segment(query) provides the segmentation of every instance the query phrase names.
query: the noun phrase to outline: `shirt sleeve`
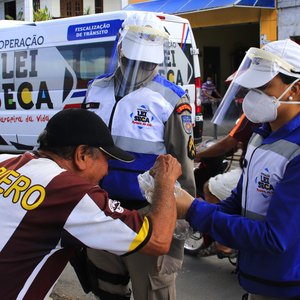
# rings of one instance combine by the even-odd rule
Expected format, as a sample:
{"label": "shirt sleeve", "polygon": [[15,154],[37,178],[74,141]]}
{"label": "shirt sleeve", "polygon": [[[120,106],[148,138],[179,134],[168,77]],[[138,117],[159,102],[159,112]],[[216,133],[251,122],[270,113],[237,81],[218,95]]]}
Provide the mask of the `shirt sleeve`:
{"label": "shirt sleeve", "polygon": [[[243,216],[235,210],[233,205],[231,211],[228,207],[224,209],[223,203],[219,205],[210,204],[203,201],[194,200],[187,214],[186,219],[194,229],[211,234],[216,240],[225,245],[235,249],[246,250],[252,249],[256,251],[266,251],[272,253],[282,253],[293,246],[295,239],[299,234],[299,226],[298,222],[300,213],[300,207],[298,185],[300,178],[299,167],[300,169],[300,156],[289,163],[283,179],[277,184],[269,206],[267,214],[264,220],[255,220]],[[237,208],[238,205],[236,201],[240,201],[240,190],[237,194],[231,197],[231,199],[226,199],[224,205],[228,205],[227,201],[235,202]],[[238,188],[241,188],[240,182]]]}
{"label": "shirt sleeve", "polygon": [[149,239],[151,235],[151,223],[149,218],[140,216],[136,211],[127,210],[121,206],[119,201],[109,199],[106,192],[97,187],[95,187],[85,194],[72,211],[65,224],[64,229],[72,236],[88,247],[95,249],[104,250],[120,255],[140,249]]}
{"label": "shirt sleeve", "polygon": [[179,179],[181,186],[192,195],[196,196],[196,189],[194,175],[193,171],[194,167],[195,148],[194,144],[193,135],[192,119],[191,115],[192,111],[187,97],[183,96],[177,104],[173,112],[170,117],[166,123],[165,128],[164,139],[167,153],[173,155],[181,163],[182,169],[182,175]]}
{"label": "shirt sleeve", "polygon": [[229,134],[230,136],[234,138],[240,142],[247,144],[253,132],[251,128],[255,125],[247,119],[244,113],[240,118],[238,122],[234,127]]}

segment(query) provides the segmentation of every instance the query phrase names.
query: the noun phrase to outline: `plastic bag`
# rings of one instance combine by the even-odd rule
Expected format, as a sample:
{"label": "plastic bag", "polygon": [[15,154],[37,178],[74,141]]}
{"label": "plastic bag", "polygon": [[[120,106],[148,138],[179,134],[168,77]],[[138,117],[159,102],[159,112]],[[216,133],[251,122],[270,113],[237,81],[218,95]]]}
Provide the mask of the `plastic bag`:
{"label": "plastic bag", "polygon": [[[138,181],[140,189],[142,193],[142,194],[149,203],[152,204],[152,199],[154,188],[154,178],[150,175],[149,171],[146,171],[145,173],[138,175]],[[192,230],[188,222],[182,219],[180,219],[176,221],[176,226],[173,234],[174,238],[181,240],[183,240],[187,239],[189,235]],[[180,183],[176,180],[174,188],[174,193],[175,197],[179,197],[181,194],[181,187]]]}

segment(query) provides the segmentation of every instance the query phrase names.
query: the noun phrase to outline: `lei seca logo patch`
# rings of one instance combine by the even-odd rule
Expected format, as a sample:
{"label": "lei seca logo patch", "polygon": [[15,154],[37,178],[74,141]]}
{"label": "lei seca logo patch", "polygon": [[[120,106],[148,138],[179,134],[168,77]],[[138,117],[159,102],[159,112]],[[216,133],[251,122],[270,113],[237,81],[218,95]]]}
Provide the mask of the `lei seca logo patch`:
{"label": "lei seca logo patch", "polygon": [[112,212],[123,213],[124,211],[123,206],[122,208],[120,202],[115,200],[109,199],[108,204],[109,207]]}
{"label": "lei seca logo patch", "polygon": [[152,123],[154,119],[153,115],[149,112],[149,108],[145,105],[141,105],[141,106],[137,108],[137,112],[136,113],[132,112],[130,115],[130,116],[132,120],[132,124],[133,124],[137,125],[139,129],[141,129],[145,127],[151,127],[153,126]]}
{"label": "lei seca logo patch", "polygon": [[268,168],[265,168],[261,174],[255,178],[255,183],[257,187],[257,191],[262,194],[263,197],[266,198],[270,196],[274,192],[274,188],[272,184],[270,182],[271,176]]}

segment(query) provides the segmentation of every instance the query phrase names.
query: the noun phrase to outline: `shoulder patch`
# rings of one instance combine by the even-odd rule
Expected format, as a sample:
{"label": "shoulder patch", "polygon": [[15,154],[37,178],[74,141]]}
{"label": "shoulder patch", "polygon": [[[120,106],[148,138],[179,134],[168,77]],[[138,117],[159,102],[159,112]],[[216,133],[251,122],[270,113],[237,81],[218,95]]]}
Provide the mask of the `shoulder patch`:
{"label": "shoulder patch", "polygon": [[184,129],[187,134],[191,134],[192,132],[192,128],[193,128],[192,124],[192,120],[191,115],[182,115],[181,118],[182,124]]}
{"label": "shoulder patch", "polygon": [[193,138],[191,137],[193,136],[190,136],[188,142],[187,148],[188,156],[191,160],[195,159],[196,153],[196,151]]}
{"label": "shoulder patch", "polygon": [[183,103],[179,104],[176,108],[176,113],[179,114],[183,113],[185,111],[189,111],[187,112],[192,113],[192,109],[190,104],[188,103]]}

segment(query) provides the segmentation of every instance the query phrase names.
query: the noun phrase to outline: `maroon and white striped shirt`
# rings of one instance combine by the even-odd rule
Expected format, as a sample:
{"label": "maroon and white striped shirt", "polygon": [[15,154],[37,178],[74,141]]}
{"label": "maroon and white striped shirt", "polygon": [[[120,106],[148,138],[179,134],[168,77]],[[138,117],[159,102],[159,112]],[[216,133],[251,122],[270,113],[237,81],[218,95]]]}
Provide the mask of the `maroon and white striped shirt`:
{"label": "maroon and white striped shirt", "polygon": [[59,167],[55,162],[47,158],[39,158],[30,153],[26,153],[22,155],[0,155],[0,293],[0,299],[28,299],[33,300],[44,299],[48,294],[66,265],[75,247],[83,245],[93,248],[106,250],[119,255],[127,253],[141,247],[149,238],[151,230],[149,220],[140,216],[137,212],[123,209],[118,202],[108,198],[107,193],[97,186],[93,186],[80,177]]}

